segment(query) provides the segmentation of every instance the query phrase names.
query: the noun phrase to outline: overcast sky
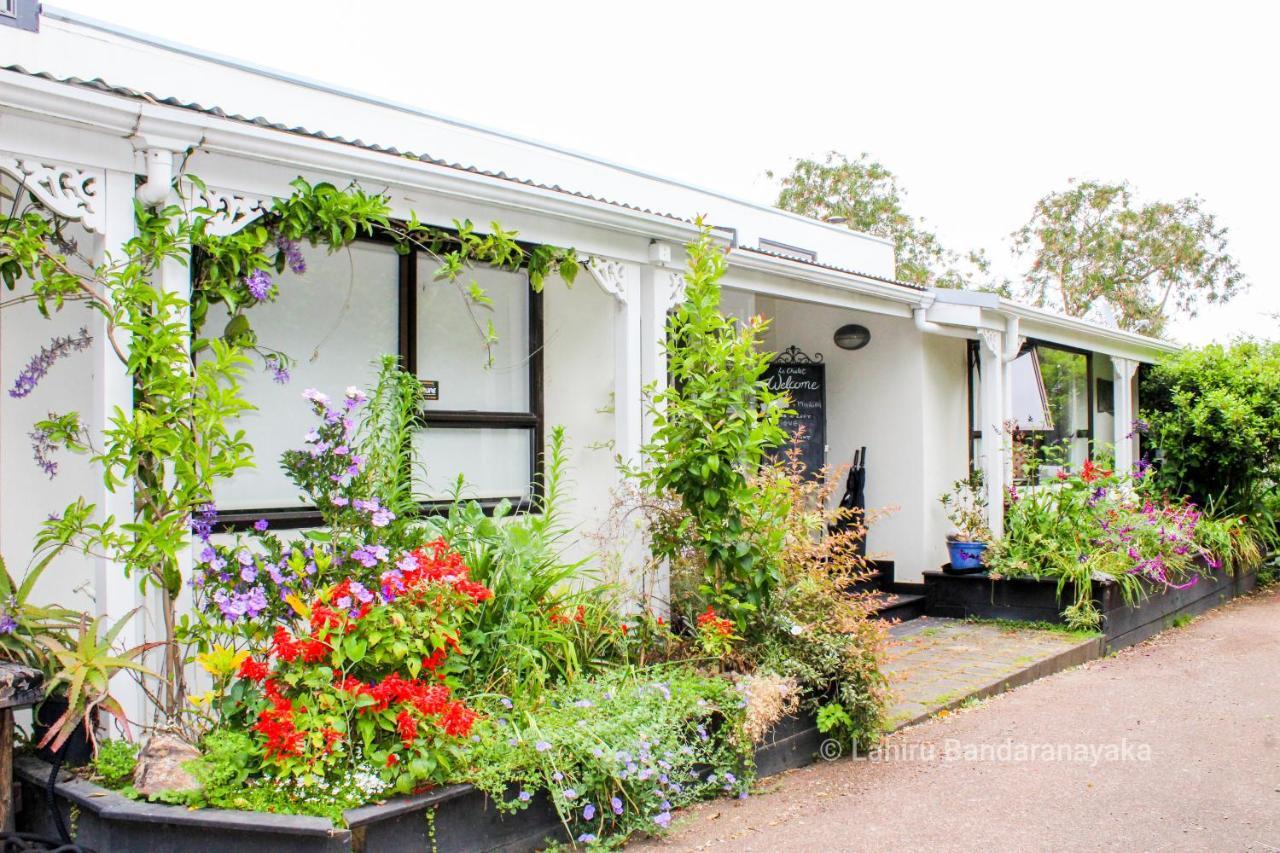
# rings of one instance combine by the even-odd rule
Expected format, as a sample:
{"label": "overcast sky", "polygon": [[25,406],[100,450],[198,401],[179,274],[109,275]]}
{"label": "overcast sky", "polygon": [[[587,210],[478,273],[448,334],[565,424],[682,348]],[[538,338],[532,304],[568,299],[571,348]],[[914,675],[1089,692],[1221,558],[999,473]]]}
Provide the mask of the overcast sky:
{"label": "overcast sky", "polygon": [[521,134],[750,199],[771,203],[776,190],[765,170],[785,170],[792,157],[868,151],[900,176],[910,212],[925,218],[953,248],[983,247],[1006,274],[1015,275],[1006,237],[1029,218],[1035,200],[1073,177],[1131,181],[1144,198],[1171,200],[1196,193],[1230,230],[1231,247],[1254,287],[1245,297],[1173,325],[1175,337],[1195,344],[1245,333],[1277,338],[1275,312],[1280,311],[1275,204],[1280,193],[1277,150],[1280,6],[1267,3],[985,3],[715,2],[647,0],[578,3],[244,0],[200,4],[170,0],[53,0],[55,5],[205,49],[420,106],[436,113]]}

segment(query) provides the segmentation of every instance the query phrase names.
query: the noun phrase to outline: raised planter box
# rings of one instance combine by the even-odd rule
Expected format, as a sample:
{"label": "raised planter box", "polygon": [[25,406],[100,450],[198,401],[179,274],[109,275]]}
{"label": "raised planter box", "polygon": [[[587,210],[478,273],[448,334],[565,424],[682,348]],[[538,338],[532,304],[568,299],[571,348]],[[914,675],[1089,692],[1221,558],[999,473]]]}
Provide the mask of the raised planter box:
{"label": "raised planter box", "polygon": [[[542,794],[526,809],[511,815],[500,813],[488,796],[468,784],[458,785],[346,811],[347,828],[336,827],[326,818],[211,809],[190,810],[184,807],[136,802],[102,787],[64,774],[53,790],[57,806],[78,843],[101,853],[131,853],[142,850],[172,850],[187,853],[405,853],[471,851],[530,851],[544,847],[548,841],[566,841],[557,813]],[[757,774],[767,776],[812,763],[822,739],[811,716],[784,718],[756,750]],[[47,782],[51,766],[29,755],[15,760],[15,771],[23,790],[17,828],[53,839],[58,835],[48,807]]]}
{"label": "raised planter box", "polygon": [[[1060,602],[1055,581],[1017,578],[993,579],[985,574],[956,575],[933,571],[924,573],[927,615],[960,618],[973,617],[1063,623],[1063,603],[1075,600],[1074,585],[1066,585]],[[1256,584],[1256,572],[1242,573],[1232,576],[1221,570],[1216,570],[1191,587],[1179,590],[1164,587],[1154,588],[1145,599],[1132,607],[1125,604],[1117,585],[1093,581],[1092,598],[1102,617],[1101,628],[1108,652],[1133,645],[1162,630],[1177,616],[1202,613],[1254,588]]]}

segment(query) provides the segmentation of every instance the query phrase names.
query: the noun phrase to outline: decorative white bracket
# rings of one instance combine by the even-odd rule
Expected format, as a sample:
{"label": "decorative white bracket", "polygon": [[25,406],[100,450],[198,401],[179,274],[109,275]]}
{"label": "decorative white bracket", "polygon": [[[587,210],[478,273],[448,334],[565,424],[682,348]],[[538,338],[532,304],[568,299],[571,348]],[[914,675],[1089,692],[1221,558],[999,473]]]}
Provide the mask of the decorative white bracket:
{"label": "decorative white bracket", "polygon": [[612,296],[620,304],[625,305],[627,301],[627,294],[625,285],[626,267],[623,263],[598,256],[589,256],[586,266],[590,274],[604,292]]}
{"label": "decorative white bracket", "polygon": [[998,331],[990,329],[979,329],[977,333],[981,341],[991,354],[998,356],[1002,355],[1002,333]]}
{"label": "decorative white bracket", "polygon": [[686,281],[683,273],[673,271],[668,273],[669,278],[667,290],[662,308],[662,314],[664,315],[676,306],[683,302],[685,297]]}
{"label": "decorative white bracket", "polygon": [[90,232],[101,233],[104,225],[104,215],[100,190],[104,182],[104,174],[99,171],[82,169],[68,165],[21,157],[0,152],[0,171],[10,175],[22,185],[22,189],[30,192],[51,211],[68,219],[77,220]]}
{"label": "decorative white bracket", "polygon": [[268,201],[264,198],[230,190],[207,187],[203,192],[197,191],[200,205],[214,211],[207,227],[207,233],[217,236],[226,236],[236,232],[265,214],[268,208]]}

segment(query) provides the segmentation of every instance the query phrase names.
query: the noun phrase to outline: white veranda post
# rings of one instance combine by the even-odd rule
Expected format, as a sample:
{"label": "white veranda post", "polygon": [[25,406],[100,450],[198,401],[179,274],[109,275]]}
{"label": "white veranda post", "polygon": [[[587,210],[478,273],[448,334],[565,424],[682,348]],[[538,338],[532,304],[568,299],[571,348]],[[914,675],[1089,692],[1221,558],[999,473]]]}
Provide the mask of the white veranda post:
{"label": "white veranda post", "polygon": [[1114,388],[1114,427],[1115,467],[1117,472],[1123,474],[1131,471],[1135,461],[1135,440],[1132,434],[1135,415],[1133,393],[1133,380],[1138,368],[1138,362],[1131,359],[1113,358]]}
{"label": "white veranda post", "polygon": [[980,330],[981,401],[982,467],[988,505],[988,524],[994,537],[1003,536],[1003,509],[1007,448],[1003,431],[1005,412],[1003,337],[1001,333],[993,330]]}

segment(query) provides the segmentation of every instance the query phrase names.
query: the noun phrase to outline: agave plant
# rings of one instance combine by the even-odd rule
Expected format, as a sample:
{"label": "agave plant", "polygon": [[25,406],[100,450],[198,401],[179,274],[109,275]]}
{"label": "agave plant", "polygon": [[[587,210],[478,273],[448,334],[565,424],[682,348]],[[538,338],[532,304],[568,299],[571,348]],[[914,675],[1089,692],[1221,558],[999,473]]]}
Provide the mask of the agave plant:
{"label": "agave plant", "polygon": [[79,614],[71,610],[54,606],[35,606],[28,601],[35,584],[56,553],[47,555],[28,572],[19,584],[10,574],[2,557],[0,560],[0,659],[32,667],[48,675],[52,670],[47,652],[38,641],[39,636],[63,634],[75,625]]}
{"label": "agave plant", "polygon": [[91,619],[82,614],[74,637],[61,637],[51,634],[41,635],[38,640],[60,667],[48,684],[48,693],[64,687],[68,708],[51,726],[38,746],[42,748],[50,745],[56,753],[82,722],[89,741],[96,753],[97,747],[91,724],[94,710],[99,708],[113,715],[121,722],[126,738],[132,740],[127,718],[119,701],[109,693],[109,682],[116,673],[127,670],[151,677],[159,677],[135,660],[145,652],[163,644],[159,642],[143,643],[118,653],[111,648],[117,637],[135,613],[137,608],[122,617],[104,633],[101,629],[105,617],[99,616]]}

